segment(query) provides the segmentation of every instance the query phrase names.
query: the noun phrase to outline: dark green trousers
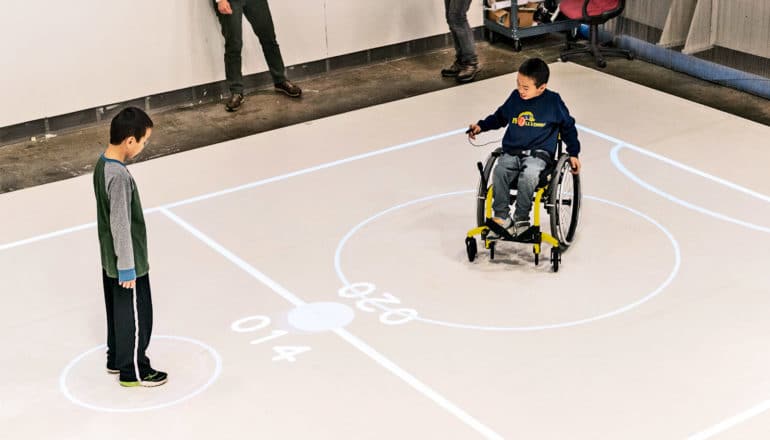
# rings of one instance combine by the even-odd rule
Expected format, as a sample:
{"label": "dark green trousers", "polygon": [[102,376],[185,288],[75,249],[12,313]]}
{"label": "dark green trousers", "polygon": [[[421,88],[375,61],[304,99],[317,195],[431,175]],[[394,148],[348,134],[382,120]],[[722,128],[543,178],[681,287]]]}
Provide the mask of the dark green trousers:
{"label": "dark green trousers", "polygon": [[229,15],[219,14],[215,1],[214,4],[225,41],[225,52],[224,57],[226,77],[231,93],[243,93],[242,64],[242,58],[241,54],[243,45],[242,26],[242,20],[245,16],[259,40],[271,75],[275,84],[286,81],[285,67],[276,38],[272,18],[267,0],[229,0],[233,13]]}

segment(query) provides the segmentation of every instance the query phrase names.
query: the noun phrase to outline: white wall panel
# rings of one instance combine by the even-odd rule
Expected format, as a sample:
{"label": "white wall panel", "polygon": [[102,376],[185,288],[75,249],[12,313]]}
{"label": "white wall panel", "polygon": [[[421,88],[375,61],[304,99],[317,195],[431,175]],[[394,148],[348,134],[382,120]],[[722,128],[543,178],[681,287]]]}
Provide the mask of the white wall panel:
{"label": "white wall panel", "polygon": [[[224,78],[223,53],[225,44],[210,0],[113,0],[96,2],[92,0],[40,0],[35,2],[4,2],[0,20],[0,127],[41,118],[218,80]],[[325,41],[324,0],[302,0],[303,6],[297,8],[297,2],[272,1],[271,5],[277,34],[287,65],[325,58],[327,53]],[[267,70],[259,46],[248,24],[244,20],[244,74]]]}
{"label": "white wall panel", "polygon": [[[223,54],[224,44],[211,0],[114,0],[97,2],[92,0],[39,0],[35,2],[4,2],[0,20],[0,127],[224,79]],[[279,43],[287,66],[448,32],[444,17],[444,0],[392,0],[381,2],[353,0],[318,0],[274,1],[270,3]],[[259,45],[248,24],[244,20],[244,75],[267,70]],[[481,0],[474,0],[469,16],[472,26],[482,25]]]}
{"label": "white wall panel", "polygon": [[[329,56],[334,56],[448,32],[444,11],[444,0],[400,0],[376,1],[326,0],[328,28],[328,36]],[[483,25],[481,0],[474,0],[468,14],[469,21],[472,27]]]}
{"label": "white wall panel", "polygon": [[719,4],[719,14],[716,40],[718,45],[743,52],[770,59],[770,2],[754,0],[735,0],[725,1],[721,0]]}

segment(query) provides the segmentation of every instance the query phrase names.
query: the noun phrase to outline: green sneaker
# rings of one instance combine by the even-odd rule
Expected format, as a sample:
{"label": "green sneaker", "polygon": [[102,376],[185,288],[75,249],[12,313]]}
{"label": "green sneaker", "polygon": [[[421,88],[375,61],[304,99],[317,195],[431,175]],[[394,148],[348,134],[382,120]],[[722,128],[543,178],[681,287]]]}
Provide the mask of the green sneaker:
{"label": "green sneaker", "polygon": [[120,385],[124,387],[135,387],[139,386],[150,387],[154,387],[159,386],[164,384],[168,381],[168,377],[167,373],[159,371],[153,371],[148,374],[140,381],[119,381]]}

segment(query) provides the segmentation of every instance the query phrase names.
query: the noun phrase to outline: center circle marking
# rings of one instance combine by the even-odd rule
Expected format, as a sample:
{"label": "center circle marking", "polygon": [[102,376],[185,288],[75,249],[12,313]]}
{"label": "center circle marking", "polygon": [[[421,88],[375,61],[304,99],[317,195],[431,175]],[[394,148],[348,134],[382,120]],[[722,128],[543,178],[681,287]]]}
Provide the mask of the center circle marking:
{"label": "center circle marking", "polygon": [[[638,300],[626,305],[605,313],[581,319],[545,325],[525,326],[511,326],[507,327],[478,325],[452,322],[418,316],[414,320],[436,325],[454,328],[501,332],[512,331],[536,331],[570,327],[589,323],[612,317],[626,312],[639,306],[660,294],[677,277],[681,264],[681,255],[680,246],[670,231],[653,218],[633,208],[602,198],[587,195],[583,195],[584,199],[592,200],[622,209],[639,217],[652,224],[664,234],[671,244],[674,255],[674,264],[669,275],[661,284]],[[335,270],[338,277],[345,287],[351,284],[342,270],[341,255],[347,242],[361,229],[368,224],[386,215],[410,206],[434,200],[475,193],[475,190],[466,190],[439,194],[423,197],[394,206],[380,212],[364,220],[352,228],[340,241],[337,246],[334,259]]]}
{"label": "center circle marking", "polygon": [[65,367],[61,374],[59,379],[60,389],[67,399],[75,404],[95,411],[106,412],[125,413],[149,411],[169,407],[187,400],[199,394],[209,387],[218,378],[221,373],[222,367],[222,359],[218,352],[208,345],[200,341],[190,338],[178,336],[162,335],[153,335],[151,339],[165,339],[185,342],[196,345],[206,350],[215,361],[215,367],[213,372],[209,379],[203,385],[189,393],[174,400],[168,402],[141,407],[131,408],[117,408],[103,407],[85,402],[73,395],[67,384],[67,378],[71,370],[81,361],[89,355],[97,351],[106,349],[106,345],[102,344],[87,350],[76,357]]}
{"label": "center circle marking", "polygon": [[355,316],[354,310],[347,305],[335,302],[318,302],[312,303],[304,304],[293,309],[288,313],[288,323],[294,328],[303,331],[315,333],[344,328],[352,322]]}

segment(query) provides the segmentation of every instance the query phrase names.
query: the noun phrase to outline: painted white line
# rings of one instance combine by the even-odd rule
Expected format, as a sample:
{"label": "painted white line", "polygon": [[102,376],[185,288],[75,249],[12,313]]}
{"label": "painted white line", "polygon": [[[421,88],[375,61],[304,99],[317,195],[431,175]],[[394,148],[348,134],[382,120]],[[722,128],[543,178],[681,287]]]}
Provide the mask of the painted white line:
{"label": "painted white line", "polygon": [[168,402],[143,407],[131,408],[120,408],[106,407],[88,403],[80,399],[73,395],[67,384],[67,380],[71,371],[78,363],[91,354],[97,351],[103,351],[106,347],[105,343],[88,350],[74,358],[65,368],[60,375],[59,380],[60,390],[66,398],[75,404],[96,411],[104,412],[125,413],[149,411],[169,407],[187,400],[201,393],[214,383],[221,373],[222,367],[222,359],[218,352],[208,345],[200,341],[190,338],[178,336],[158,335],[153,335],[151,340],[160,339],[166,339],[186,342],[199,346],[209,353],[214,360],[215,364],[214,371],[205,384],[186,395]]}
{"label": "painted white line", "polygon": [[[438,405],[474,429],[488,439],[502,439],[502,437],[416,378],[357,337],[343,329],[335,329],[335,333],[349,343],[431,400]],[[215,241],[193,226],[168,210],[163,208],[161,212],[217,252],[288,301],[296,306],[307,304],[288,290]]]}
{"label": "painted white line", "polygon": [[302,175],[329,168],[348,163],[404,149],[451,136],[464,133],[467,128],[463,128],[423,138],[378,150],[353,156],[347,158],[334,161],[282,175],[253,182],[219,191],[190,198],[180,201],[165,205],[161,208],[173,208],[244,190]]}
{"label": "painted white line", "polygon": [[[157,207],[146,209],[144,214],[149,214],[165,208],[172,208],[252,188],[339,165],[415,146],[424,143],[463,133],[467,129],[463,128],[370,152],[304,169],[278,176],[253,182],[239,186],[186,199]],[[622,144],[626,147],[696,174],[710,179],[716,182],[766,201],[770,201],[770,197],[740,186],[726,180],[708,174],[637,146],[631,145],[611,136],[578,124],[575,126],[585,132],[615,143]],[[0,245],[0,252],[9,249],[40,241],[65,235],[82,230],[95,227],[97,223],[89,223],[36,236],[21,240]],[[755,225],[745,224],[745,226],[755,229]],[[710,214],[706,210],[702,212]],[[629,172],[628,176],[633,179]]]}
{"label": "painted white line", "polygon": [[[145,209],[143,213],[148,214],[159,211],[165,208],[172,208],[197,202],[268,184],[344,164],[408,148],[463,133],[468,128],[462,128],[381,149],[326,163],[320,165],[265,179],[226,189],[201,195],[153,208]],[[73,227],[5,244],[0,245],[0,251],[6,250],[39,241],[64,235],[97,226],[95,222]]]}
{"label": "painted white line", "polygon": [[[761,232],[770,232],[770,227],[762,226],[734,218],[705,208],[686,201],[661,190],[640,178],[626,168],[620,160],[618,154],[622,148],[631,148],[635,151],[639,150],[626,145],[619,145],[612,149],[610,154],[612,162],[618,170],[628,178],[642,187],[670,201],[705,215]],[[725,184],[733,189],[739,189],[746,194],[753,195],[761,199],[770,201],[770,199],[763,195],[699,171],[694,174],[708,178],[718,183]],[[675,167],[676,162],[661,156],[662,159],[656,158],[667,163],[672,162]],[[691,168],[683,165],[681,165],[681,169]]]}
{"label": "painted white line", "polygon": [[578,124],[575,126],[580,130],[593,135],[609,141],[613,143],[618,144],[625,143],[621,140],[606,134],[592,129]]}
{"label": "painted white line", "polygon": [[97,225],[94,221],[93,223],[89,223],[48,233],[22,240],[1,245],[0,246],[0,251],[1,251],[29,244],[40,241],[65,235],[94,227]]}
{"label": "painted white line", "polygon": [[334,262],[335,270],[344,287],[352,284],[344,274],[342,270],[341,257],[342,251],[349,240],[362,228],[371,222],[390,213],[412,205],[437,199],[467,194],[474,192],[473,190],[462,190],[423,197],[393,206],[373,215],[359,223],[346,233],[339,242],[335,251]]}
{"label": "painted white line", "polygon": [[704,172],[656,153],[650,151],[630,144],[624,143],[620,147],[616,146],[613,150],[621,148],[629,148],[641,154],[646,155],[660,161],[683,170],[707,179],[748,195],[770,203],[770,196],[765,195],[716,176]]}
{"label": "painted white line", "polygon": [[337,329],[333,331],[381,365],[406,382],[418,391],[427,397],[481,434],[487,439],[503,439],[503,437],[479,421],[413,376],[375,350],[355,336],[343,329]]}
{"label": "painted white line", "polygon": [[161,209],[161,212],[194,236],[222,255],[234,264],[271,289],[289,302],[296,306],[301,306],[306,304],[305,302],[242,259],[212,239],[196,228],[167,209]]}
{"label": "painted white line", "polygon": [[709,439],[729,429],[767,411],[770,407],[770,399],[744,412],[727,419],[708,429],[692,435],[686,439],[688,440],[704,440]]}
{"label": "painted white line", "polygon": [[[516,332],[539,331],[563,328],[586,324],[616,316],[640,306],[662,293],[677,276],[681,266],[681,249],[673,234],[657,221],[649,216],[637,210],[615,202],[593,196],[583,195],[584,199],[592,200],[625,210],[649,222],[662,232],[670,242],[673,252],[673,266],[667,278],[653,290],[634,302],[602,314],[582,319],[552,324],[531,326],[512,326],[504,327],[457,323],[417,316],[415,320],[430,324],[454,328],[500,332]],[[338,277],[345,287],[351,284],[342,269],[341,256],[343,250],[348,241],[363,227],[382,216],[403,208],[428,201],[460,195],[475,193],[475,190],[465,190],[423,197],[394,206],[371,216],[355,226],[340,240],[335,251],[334,266]]]}

